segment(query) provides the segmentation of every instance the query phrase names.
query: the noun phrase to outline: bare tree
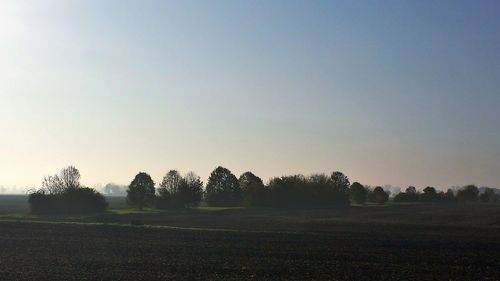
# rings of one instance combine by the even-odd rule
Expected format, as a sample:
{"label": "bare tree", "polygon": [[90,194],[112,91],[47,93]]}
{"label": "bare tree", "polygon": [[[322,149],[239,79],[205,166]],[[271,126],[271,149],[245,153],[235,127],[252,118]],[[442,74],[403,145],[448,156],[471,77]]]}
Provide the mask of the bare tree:
{"label": "bare tree", "polygon": [[60,173],[60,177],[63,183],[65,188],[79,188],[80,186],[80,181],[79,183],[80,178],[80,174],[78,170],[73,166],[69,166],[63,169],[62,169]]}
{"label": "bare tree", "polygon": [[46,191],[47,193],[52,194],[59,194],[70,188],[80,188],[80,174],[78,170],[73,166],[69,166],[62,169],[58,175],[49,176],[45,177],[42,183],[42,189]]}

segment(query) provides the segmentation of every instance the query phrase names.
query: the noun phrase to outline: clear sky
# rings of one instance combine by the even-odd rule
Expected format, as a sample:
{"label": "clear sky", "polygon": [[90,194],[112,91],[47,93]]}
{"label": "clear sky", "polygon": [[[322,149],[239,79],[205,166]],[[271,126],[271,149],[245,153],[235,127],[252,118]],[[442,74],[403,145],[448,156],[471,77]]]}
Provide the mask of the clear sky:
{"label": "clear sky", "polygon": [[122,1],[84,0],[36,1],[0,1],[0,186],[34,186],[40,184],[44,175],[53,174],[70,164],[79,168],[84,183],[91,186],[113,182],[127,185],[138,171],[149,172],[157,183],[168,169],[193,170],[205,179],[216,166],[223,165],[237,174],[250,170],[264,179],[285,174],[342,171],[353,180],[372,185],[423,186],[431,185],[443,188],[471,183],[500,187],[500,1],[398,1]]}

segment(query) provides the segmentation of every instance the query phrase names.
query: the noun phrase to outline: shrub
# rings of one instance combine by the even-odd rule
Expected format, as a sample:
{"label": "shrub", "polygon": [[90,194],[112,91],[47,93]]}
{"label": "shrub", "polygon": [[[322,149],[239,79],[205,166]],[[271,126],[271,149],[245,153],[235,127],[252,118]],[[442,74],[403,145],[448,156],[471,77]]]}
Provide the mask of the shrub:
{"label": "shrub", "polygon": [[82,187],[79,182],[80,175],[78,170],[71,166],[61,170],[59,175],[45,177],[41,188],[29,194],[28,201],[30,205],[31,212],[37,214],[69,214],[82,213],[101,212],[107,210],[108,204],[102,194],[91,188]]}
{"label": "shrub", "polygon": [[106,210],[108,205],[103,195],[91,188],[83,187],[77,188],[70,188],[62,191],[56,194],[48,194],[42,189],[31,193],[28,200],[30,205],[31,212],[35,214],[70,214],[85,213],[102,212]]}

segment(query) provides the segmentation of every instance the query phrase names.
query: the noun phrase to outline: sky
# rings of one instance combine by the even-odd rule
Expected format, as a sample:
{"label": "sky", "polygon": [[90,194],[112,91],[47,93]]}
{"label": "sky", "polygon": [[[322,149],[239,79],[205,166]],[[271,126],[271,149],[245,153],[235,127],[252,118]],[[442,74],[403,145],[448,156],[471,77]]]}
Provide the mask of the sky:
{"label": "sky", "polygon": [[458,185],[472,184],[500,187],[500,1],[389,1],[232,1],[213,0],[203,1],[51,0],[39,1],[1,0],[0,6],[0,186],[18,189],[40,186],[44,176],[57,173],[63,167],[74,164],[80,171],[83,183],[91,187],[111,183],[128,184],[139,171],[148,172],[157,183],[168,170],[195,171],[205,180],[216,166],[223,165],[237,175],[249,170],[267,181],[270,177],[294,174],[344,172],[350,179],[364,184],[447,188]]}

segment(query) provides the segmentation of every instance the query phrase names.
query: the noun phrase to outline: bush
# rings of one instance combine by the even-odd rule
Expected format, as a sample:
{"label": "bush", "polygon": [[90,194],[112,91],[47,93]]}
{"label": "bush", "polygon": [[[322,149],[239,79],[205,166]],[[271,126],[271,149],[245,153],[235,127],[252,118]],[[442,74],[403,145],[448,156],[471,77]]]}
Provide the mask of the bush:
{"label": "bush", "polygon": [[79,184],[80,175],[78,170],[72,166],[62,169],[59,175],[49,176],[45,178],[42,184],[42,188],[33,192],[29,196],[28,201],[30,205],[31,212],[37,214],[69,214],[82,213],[101,212],[107,210],[108,204],[102,194],[91,188],[83,187]]}
{"label": "bush", "polygon": [[108,205],[103,195],[91,188],[83,187],[77,188],[70,188],[55,194],[48,194],[43,190],[36,191],[30,194],[28,199],[30,206],[31,212],[35,214],[70,214],[85,213],[102,212],[106,210]]}

